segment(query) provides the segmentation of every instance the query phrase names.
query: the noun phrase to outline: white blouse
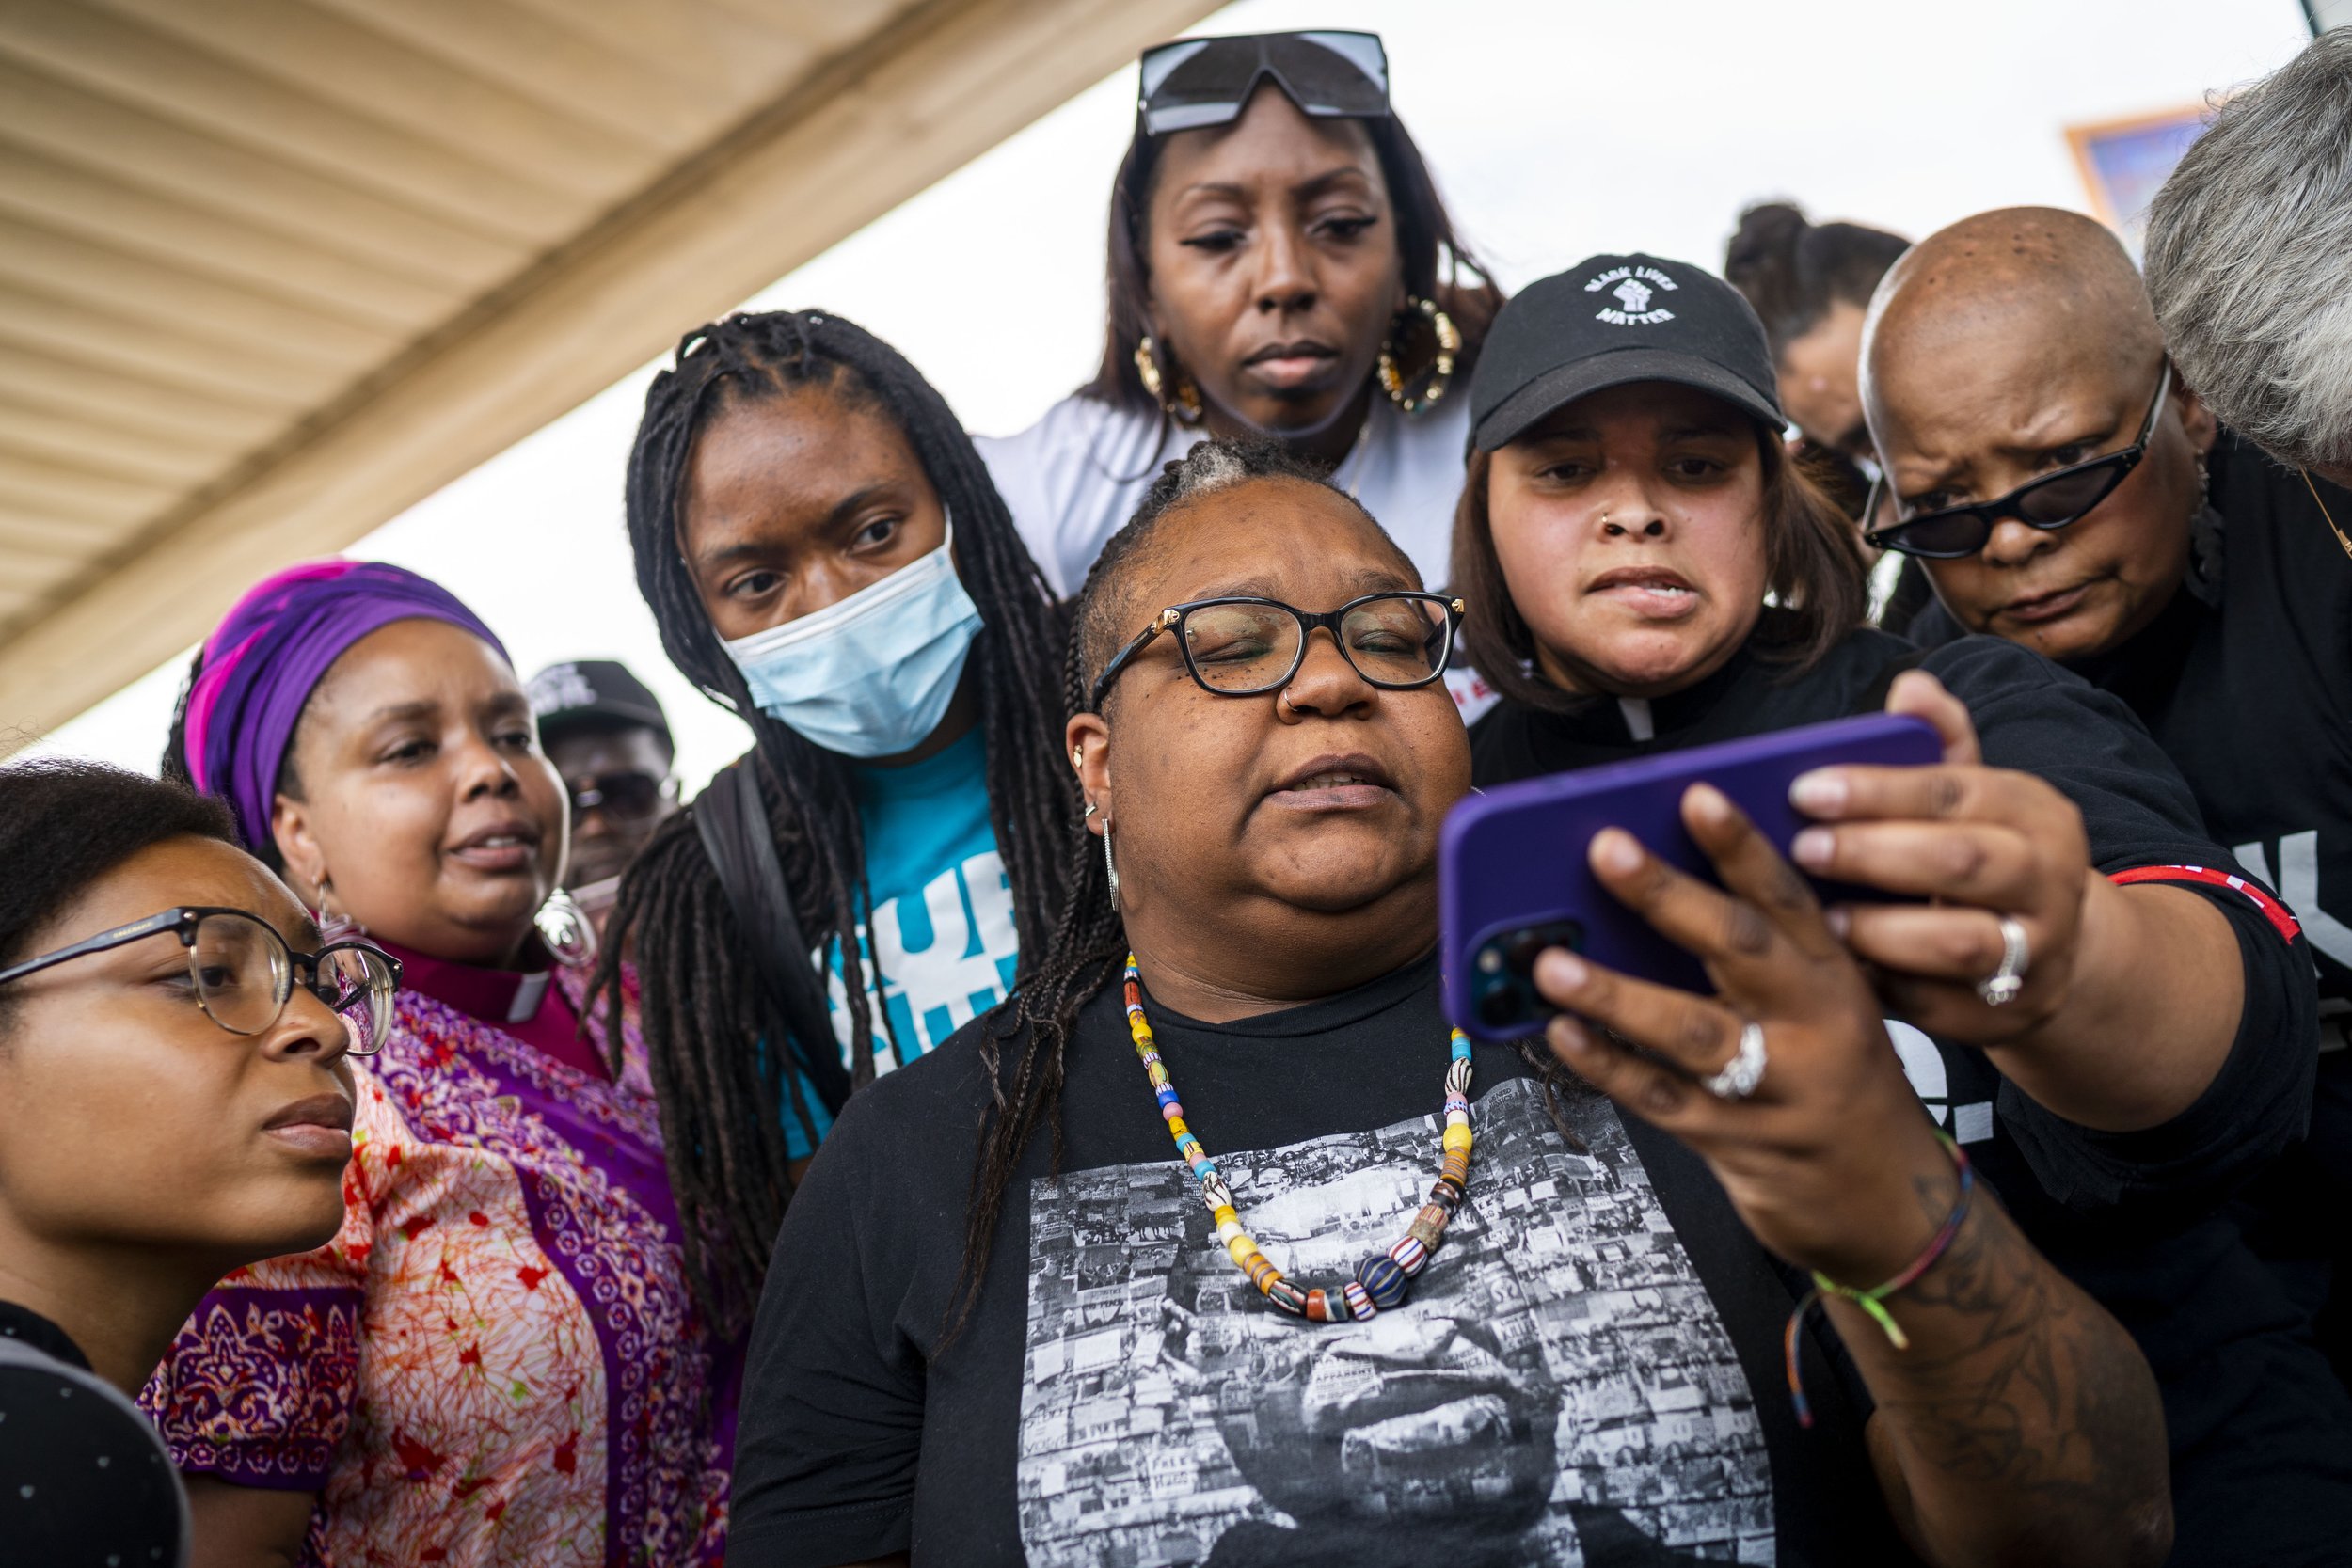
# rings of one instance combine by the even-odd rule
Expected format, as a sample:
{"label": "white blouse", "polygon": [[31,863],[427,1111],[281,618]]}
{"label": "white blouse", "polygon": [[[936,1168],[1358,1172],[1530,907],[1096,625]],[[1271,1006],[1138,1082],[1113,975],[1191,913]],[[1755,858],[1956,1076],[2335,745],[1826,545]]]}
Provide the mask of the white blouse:
{"label": "white blouse", "polygon": [[[1103,546],[1134,514],[1164,463],[1181,456],[1206,435],[1142,412],[1074,394],[1053,406],[1036,424],[1012,436],[974,438],[1020,532],[1054,591],[1066,597],[1075,594]],[[1416,415],[1406,416],[1376,395],[1359,438],[1332,474],[1335,482],[1361,503],[1408,555],[1432,589],[1449,582],[1453,515],[1463,482],[1469,428],[1467,388],[1456,387],[1454,395]]]}

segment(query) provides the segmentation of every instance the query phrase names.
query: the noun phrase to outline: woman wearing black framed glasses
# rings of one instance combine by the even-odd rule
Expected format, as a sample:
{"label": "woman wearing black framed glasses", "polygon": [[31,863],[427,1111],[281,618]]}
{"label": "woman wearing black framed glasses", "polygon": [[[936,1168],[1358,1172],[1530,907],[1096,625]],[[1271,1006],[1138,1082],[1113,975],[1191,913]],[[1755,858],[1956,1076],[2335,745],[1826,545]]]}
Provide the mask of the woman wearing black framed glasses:
{"label": "woman wearing black framed glasses", "polygon": [[40,1564],[183,1563],[187,1548],[185,1508],[166,1449],[132,1402],[198,1302],[221,1277],[252,1262],[325,1243],[343,1221],[342,1175],[351,1152],[356,1085],[345,1058],[378,1049],[388,1027],[398,964],[364,942],[326,943],[285,886],[239,847],[227,811],[174,786],[87,763],[42,763],[0,768],[0,1558]]}
{"label": "woman wearing black framed glasses", "polygon": [[1462,473],[1462,390],[1502,295],[1457,236],[1422,154],[1391,106],[1388,57],[1376,34],[1316,31],[1176,40],[1147,51],[1139,60],[1136,125],[1110,194],[1108,305],[1101,361],[1093,379],[1021,435],[976,441],[1037,561],[1057,594],[1075,594],[1095,556],[1138,505],[1162,465],[1207,436],[1267,437],[1323,468],[1381,516],[1429,582],[1446,580],[1448,514]]}
{"label": "woman wearing black framed glasses", "polygon": [[[1631,853],[1609,884],[1715,972],[1776,1042],[1772,1074],[1736,1104],[1693,1082],[1731,1049],[1723,1008],[1622,977],[1593,980],[1576,1006],[1692,1073],[1556,1023],[1549,1040],[1475,1046],[1447,1027],[1437,975],[1436,859],[1440,822],[1470,784],[1470,747],[1438,675],[1454,618],[1359,507],[1278,449],[1213,442],[1169,468],[1087,581],[1069,654],[1067,745],[1092,830],[1071,835],[1072,904],[1018,998],[851,1101],[778,1240],[803,1274],[771,1273],[751,1354],[731,1560],[743,1568],[943,1560],[1061,1568],[1105,1563],[1617,1565],[1730,1560],[1865,1564],[1927,1561],[2150,1564],[2164,1554],[2163,1462],[2151,1379],[2114,1322],[2062,1280],[1939,1143],[1886,1049],[1867,983],[1808,900],[1762,894],[1789,874],[1728,808],[1690,821],[1747,908]],[[1788,1395],[1783,1337],[1803,1285],[1767,1254],[1849,1277],[1888,1278],[1938,1235],[1949,1249],[1889,1305],[1908,1349],[1840,1301],[1843,1365],[1816,1318],[1792,1334],[1806,1415]]]}

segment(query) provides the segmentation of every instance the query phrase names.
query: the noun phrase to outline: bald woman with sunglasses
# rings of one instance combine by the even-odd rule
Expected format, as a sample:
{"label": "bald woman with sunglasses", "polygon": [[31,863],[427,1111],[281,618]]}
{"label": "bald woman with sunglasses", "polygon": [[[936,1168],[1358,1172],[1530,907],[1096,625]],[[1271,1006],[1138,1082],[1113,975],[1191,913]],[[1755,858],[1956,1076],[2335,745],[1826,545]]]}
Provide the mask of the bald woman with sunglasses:
{"label": "bald woman with sunglasses", "polygon": [[2037,649],[2128,703],[2185,778],[2213,834],[2298,915],[2319,979],[2317,1084],[2309,1137],[2257,1196],[2251,1237],[2310,1307],[2341,1377],[2352,1370],[2352,1330],[2343,1280],[2352,1270],[2342,1216],[2352,1196],[2352,491],[2278,465],[2222,427],[2170,365],[2146,290],[2124,249],[2103,227],[2071,213],[2025,208],[1979,214],[1927,239],[1894,268],[1876,299],[1865,348],[1865,406],[1889,478],[1874,537],[1888,547],[1922,555],[1939,599],[1911,629],[1915,641],[1936,646],[1967,632],[1989,632]]}

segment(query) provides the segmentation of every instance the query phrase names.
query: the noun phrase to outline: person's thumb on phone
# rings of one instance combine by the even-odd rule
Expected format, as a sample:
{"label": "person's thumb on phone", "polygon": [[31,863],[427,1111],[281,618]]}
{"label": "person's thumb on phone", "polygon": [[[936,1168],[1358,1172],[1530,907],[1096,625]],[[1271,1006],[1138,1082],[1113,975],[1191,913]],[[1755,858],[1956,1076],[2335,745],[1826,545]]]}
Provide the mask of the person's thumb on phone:
{"label": "person's thumb on phone", "polygon": [[1913,669],[1898,675],[1888,692],[1884,710],[1890,714],[1908,715],[1927,720],[1943,741],[1946,765],[1979,765],[1982,757],[1973,722],[1964,705],[1944,688],[1936,676]]}

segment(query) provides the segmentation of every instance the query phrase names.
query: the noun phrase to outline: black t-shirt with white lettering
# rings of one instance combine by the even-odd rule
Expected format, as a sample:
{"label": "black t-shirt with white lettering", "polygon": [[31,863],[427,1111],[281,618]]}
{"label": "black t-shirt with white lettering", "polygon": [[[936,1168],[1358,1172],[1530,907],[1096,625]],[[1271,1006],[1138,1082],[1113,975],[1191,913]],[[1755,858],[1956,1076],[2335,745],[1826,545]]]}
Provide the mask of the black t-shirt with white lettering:
{"label": "black t-shirt with white lettering", "polygon": [[[2190,573],[2157,620],[2118,649],[2073,667],[2131,705],[2188,782],[2214,836],[2279,893],[2299,919],[2317,974],[2319,1008],[2317,1080],[2309,1136],[2246,1197],[2246,1226],[2254,1243],[2306,1305],[2320,1313],[2320,1334],[2341,1375],[2352,1378],[2352,561],[2328,522],[2352,530],[2352,492],[2284,467],[2227,432],[2209,453],[2209,505],[2195,526]],[[1938,643],[1962,634],[1940,604],[1931,604],[1914,626],[1916,641]]]}
{"label": "black t-shirt with white lettering", "polygon": [[[918,1564],[1445,1565],[1909,1562],[1893,1535],[1861,1441],[1868,1394],[1817,1314],[1804,1340],[1814,1428],[1798,1427],[1785,1388],[1778,1338],[1794,1301],[1790,1275],[1756,1244],[1696,1155],[1588,1092],[1562,1100],[1565,1135],[1523,1059],[1510,1047],[1474,1047],[1473,1150],[1467,1201],[1404,1305],[1355,1323],[1312,1324],[1275,1312],[1226,1254],[1136,1059],[1115,981],[1084,1009],[1068,1056],[1059,1176],[1041,1131],[1012,1182],[977,1307],[955,1341],[940,1348],[962,1250],[977,1131],[990,1094],[977,1024],[853,1098],[787,1212],[753,1339],[730,1509],[733,1568],[820,1568],[911,1547]],[[1234,1023],[1202,1024],[1146,1002],[1154,1035],[1190,1125],[1232,1187],[1243,1224],[1291,1278],[1334,1285],[1403,1236],[1436,1173],[1448,1044],[1433,958],[1343,996]]]}
{"label": "black t-shirt with white lettering", "polygon": [[[2229,886],[2187,883],[2231,920],[2244,965],[2247,1004],[2237,1037],[2214,1084],[2169,1124],[2126,1135],[2090,1131],[2051,1114],[2002,1076],[1982,1053],[1888,1021],[1914,1088],[1977,1162],[2039,1249],[2117,1315],[2150,1357],[2165,1400],[2175,1490],[2177,1563],[2334,1562],[2352,1533],[2352,1407],[2309,1340],[2300,1308],[2248,1249],[2219,1206],[2300,1132],[2310,1103],[2312,1003],[2304,942],[2285,939],[2260,900]],[[1750,648],[1692,689],[1645,704],[1592,699],[1559,716],[1505,702],[1472,727],[1473,779],[1481,786],[1775,731],[1879,708],[1894,673],[1915,663],[1969,706],[1988,765],[2035,773],[2068,796],[2084,815],[2093,867],[2109,876],[2141,867],[2195,866],[2234,875],[2241,869],[2208,837],[2180,775],[2121,702],[2026,650],[1997,639],[1969,636],[1925,654],[1883,632],[1852,634],[1803,675]]]}

